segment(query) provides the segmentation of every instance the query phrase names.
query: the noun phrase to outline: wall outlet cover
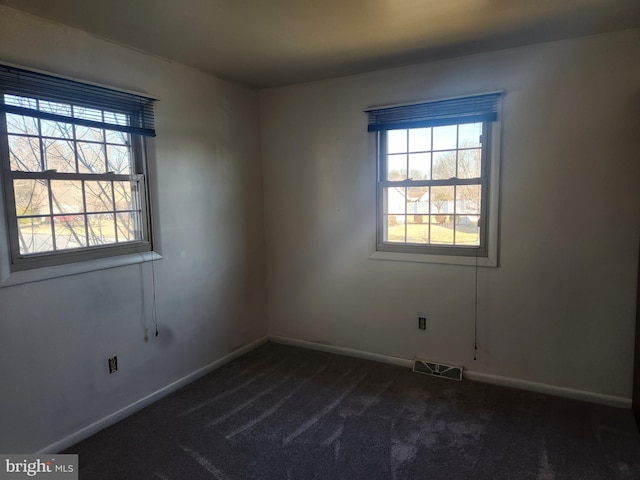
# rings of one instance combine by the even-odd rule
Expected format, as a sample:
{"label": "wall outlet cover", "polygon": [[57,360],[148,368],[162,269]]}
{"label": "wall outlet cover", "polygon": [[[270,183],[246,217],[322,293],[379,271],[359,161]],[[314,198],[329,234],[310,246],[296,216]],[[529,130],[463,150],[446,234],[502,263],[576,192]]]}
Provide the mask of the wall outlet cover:
{"label": "wall outlet cover", "polygon": [[108,358],[108,362],[109,372],[111,374],[116,372],[118,368],[117,363],[117,356],[112,357]]}

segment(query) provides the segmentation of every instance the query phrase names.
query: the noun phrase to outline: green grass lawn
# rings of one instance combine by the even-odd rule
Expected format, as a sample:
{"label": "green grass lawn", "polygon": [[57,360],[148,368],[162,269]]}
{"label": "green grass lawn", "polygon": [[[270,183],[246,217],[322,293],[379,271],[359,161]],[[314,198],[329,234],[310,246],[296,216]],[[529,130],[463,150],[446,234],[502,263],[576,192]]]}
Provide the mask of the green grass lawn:
{"label": "green grass lawn", "polygon": [[[431,237],[429,242],[429,224],[415,224],[409,223],[406,230],[407,236],[405,241],[405,225],[397,225],[389,227],[388,232],[388,242],[395,242],[420,243],[424,244],[429,243],[448,244],[452,246],[454,239],[453,225],[431,223]],[[456,245],[479,245],[479,236],[477,227],[471,226],[457,225],[455,236]]]}

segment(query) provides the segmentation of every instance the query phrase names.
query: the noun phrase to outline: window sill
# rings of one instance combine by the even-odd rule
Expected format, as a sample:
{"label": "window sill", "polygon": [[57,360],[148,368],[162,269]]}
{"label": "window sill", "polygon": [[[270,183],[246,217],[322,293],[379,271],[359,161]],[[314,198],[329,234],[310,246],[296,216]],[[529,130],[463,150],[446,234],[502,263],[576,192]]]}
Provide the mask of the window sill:
{"label": "window sill", "polygon": [[14,272],[10,272],[4,267],[0,273],[0,288],[23,284],[100,270],[136,264],[162,259],[162,256],[155,252],[144,252],[87,261]]}
{"label": "window sill", "polygon": [[482,257],[478,258],[465,256],[441,255],[420,254],[412,253],[386,252],[378,251],[369,256],[369,259],[376,260],[397,261],[423,263],[446,264],[464,266],[476,266],[476,260],[479,267],[497,267],[497,260],[496,256]]}

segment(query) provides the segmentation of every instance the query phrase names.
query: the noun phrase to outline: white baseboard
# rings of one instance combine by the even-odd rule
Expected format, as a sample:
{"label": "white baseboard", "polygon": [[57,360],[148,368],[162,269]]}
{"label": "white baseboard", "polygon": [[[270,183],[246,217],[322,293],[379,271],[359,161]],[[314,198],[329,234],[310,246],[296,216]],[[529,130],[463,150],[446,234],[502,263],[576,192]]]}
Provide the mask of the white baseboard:
{"label": "white baseboard", "polygon": [[471,380],[535,392],[573,399],[620,408],[631,409],[632,405],[632,399],[623,397],[603,394],[547,384],[483,373],[474,371],[464,370],[464,376]]}
{"label": "white baseboard", "polygon": [[43,448],[36,453],[40,454],[49,453],[57,453],[83,440],[129,416],[147,406],[157,401],[182,387],[219,368],[225,364],[245,354],[263,344],[267,343],[268,339],[266,336],[241,347],[219,359],[187,375],[125,407],[75,432],[70,435]]}
{"label": "white baseboard", "polygon": [[332,353],[341,354],[347,356],[386,363],[411,368],[413,365],[413,360],[368,352],[349,348],[323,344],[302,340],[279,336],[268,336],[270,342],[310,349]]}
{"label": "white baseboard", "polygon": [[[631,410],[632,400],[628,398],[597,393],[512,378],[478,372],[464,369],[463,377],[472,380],[513,388],[600,404]],[[269,341],[277,343],[333,353],[411,368],[413,364],[413,359],[408,359],[367,352],[354,349],[318,343],[279,336],[269,336]]]}

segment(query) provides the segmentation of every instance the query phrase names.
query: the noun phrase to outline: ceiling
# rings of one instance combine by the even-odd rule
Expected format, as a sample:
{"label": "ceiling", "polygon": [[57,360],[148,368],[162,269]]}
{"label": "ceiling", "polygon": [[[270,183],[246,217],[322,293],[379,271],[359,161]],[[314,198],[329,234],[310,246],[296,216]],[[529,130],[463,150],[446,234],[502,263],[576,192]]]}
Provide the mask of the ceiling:
{"label": "ceiling", "polygon": [[222,78],[261,88],[340,76],[424,61],[595,33],[640,27],[640,1],[636,0],[100,0],[0,0],[3,4],[86,31],[94,35],[189,65]]}

